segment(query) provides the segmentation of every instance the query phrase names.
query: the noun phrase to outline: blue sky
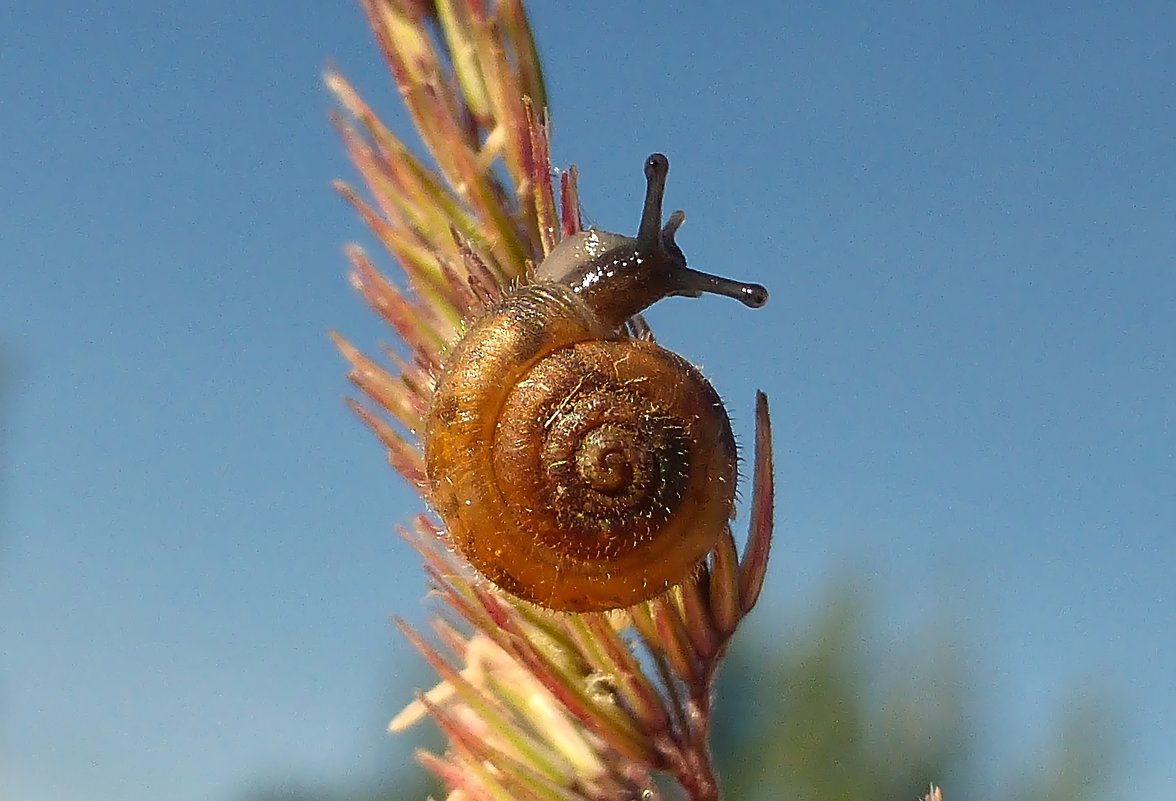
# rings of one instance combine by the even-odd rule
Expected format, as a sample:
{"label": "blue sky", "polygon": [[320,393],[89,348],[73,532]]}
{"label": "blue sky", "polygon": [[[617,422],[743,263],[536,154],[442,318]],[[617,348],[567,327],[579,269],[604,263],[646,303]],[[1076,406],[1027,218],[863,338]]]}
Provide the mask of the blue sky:
{"label": "blue sky", "polygon": [[[704,366],[727,401],[745,442],[755,387],[771,394],[779,447],[780,535],[759,625],[771,628],[776,610],[811,607],[830,578],[856,569],[884,599],[883,625],[897,636],[946,617],[970,646],[997,773],[1041,743],[1076,692],[1109,698],[1121,718],[1125,775],[1140,798],[1176,792],[1176,430],[1176,147],[1176,8],[1167,3],[969,4],[902,2],[868,10],[838,3],[748,3],[732,8],[605,2],[590,14],[544,7],[534,19],[549,72],[557,163],[577,162],[590,221],[630,232],[638,219],[644,155],[659,149],[673,162],[667,203],[690,214],[678,241],[697,267],[769,285],[772,302],[755,313],[719,298],[666,301],[649,316],[664,343]],[[0,773],[6,796],[24,801],[233,799],[249,784],[295,772],[309,780],[365,775],[402,753],[379,732],[396,705],[389,692],[424,673],[386,621],[388,612],[420,619],[423,585],[414,556],[392,530],[419,507],[342,405],[343,365],[324,334],[335,327],[368,347],[389,337],[349,291],[340,245],[366,235],[327,182],[350,172],[329,124],[320,70],[335,62],[403,132],[409,131],[358,11],[349,4],[156,3],[112,2],[101,9],[0,5],[0,340],[6,373],[0,491]]]}

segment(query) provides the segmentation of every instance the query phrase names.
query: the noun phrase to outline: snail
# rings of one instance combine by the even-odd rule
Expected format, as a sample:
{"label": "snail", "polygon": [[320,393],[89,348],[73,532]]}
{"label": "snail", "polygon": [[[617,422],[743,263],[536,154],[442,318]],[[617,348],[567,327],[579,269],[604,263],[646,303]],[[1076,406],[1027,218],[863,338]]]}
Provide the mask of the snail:
{"label": "snail", "polygon": [[590,229],[565,238],[538,266],[531,282],[516,288],[470,324],[445,360],[426,419],[424,439],[429,501],[448,529],[456,550],[491,582],[512,595],[550,609],[574,612],[616,610],[654,597],[688,578],[720,537],[733,514],[737,472],[736,448],[727,414],[717,392],[689,362],[649,340],[627,336],[624,323],[658,300],[673,295],[722,294],[756,308],[768,300],[765,288],[691,270],[673,238],[685,215],[678,210],[662,225],[662,202],[669,164],[665,156],[654,153],[645,162],[647,189],[637,238]]}

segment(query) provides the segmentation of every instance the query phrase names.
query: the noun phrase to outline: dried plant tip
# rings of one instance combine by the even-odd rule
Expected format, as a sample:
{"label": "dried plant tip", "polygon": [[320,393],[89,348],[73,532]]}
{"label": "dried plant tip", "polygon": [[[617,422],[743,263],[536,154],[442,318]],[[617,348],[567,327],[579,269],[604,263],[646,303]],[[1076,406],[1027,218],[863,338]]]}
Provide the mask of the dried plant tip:
{"label": "dried plant tip", "polygon": [[767,397],[763,392],[756,392],[756,423],[752,505],[748,545],[740,569],[740,613],[745,614],[753,608],[760,594],[766,573],[773,530],[774,496],[774,480],[770,418]]}

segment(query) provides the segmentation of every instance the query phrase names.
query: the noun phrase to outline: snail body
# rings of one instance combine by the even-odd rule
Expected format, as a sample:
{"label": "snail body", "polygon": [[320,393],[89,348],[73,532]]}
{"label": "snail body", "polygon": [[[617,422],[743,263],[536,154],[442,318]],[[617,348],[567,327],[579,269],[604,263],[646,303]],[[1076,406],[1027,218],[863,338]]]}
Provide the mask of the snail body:
{"label": "snail body", "polygon": [[661,226],[661,204],[668,162],[657,153],[645,162],[648,187],[640,231],[635,239],[592,229],[564,239],[536,270],[534,282],[517,288],[472,323],[448,355],[427,416],[424,440],[429,500],[448,528],[455,547],[481,574],[509,593],[548,608],[567,611],[597,611],[625,607],[653,597],[689,577],[725,529],[732,514],[736,482],[736,448],[723,402],[698,370],[682,358],[648,340],[626,337],[623,323],[663,296],[719,292],[756,307],[766,301],[766,290],[690,270],[672,237],[684,218],[679,211]]}

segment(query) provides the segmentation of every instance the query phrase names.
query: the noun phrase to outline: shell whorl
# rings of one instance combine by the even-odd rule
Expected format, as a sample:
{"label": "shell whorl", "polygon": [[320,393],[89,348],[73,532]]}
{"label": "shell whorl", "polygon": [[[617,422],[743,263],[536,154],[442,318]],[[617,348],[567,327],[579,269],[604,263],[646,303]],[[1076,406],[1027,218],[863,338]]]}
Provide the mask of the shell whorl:
{"label": "shell whorl", "polygon": [[455,545],[486,577],[514,594],[545,606],[581,611],[616,608],[641,601],[680,581],[709,549],[731,513],[735,484],[735,450],[728,420],[718,395],[691,364],[651,342],[616,337],[583,312],[569,288],[550,284],[525,287],[476,323],[450,357],[443,379],[432,426],[426,436],[426,464],[449,464],[445,476],[430,475],[434,506],[449,525]]}

